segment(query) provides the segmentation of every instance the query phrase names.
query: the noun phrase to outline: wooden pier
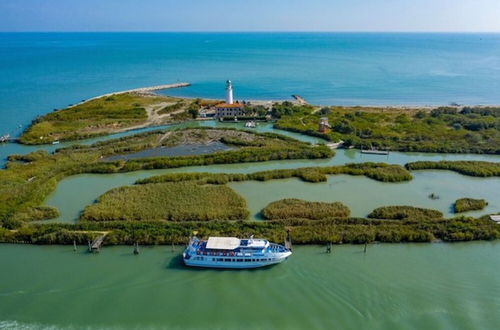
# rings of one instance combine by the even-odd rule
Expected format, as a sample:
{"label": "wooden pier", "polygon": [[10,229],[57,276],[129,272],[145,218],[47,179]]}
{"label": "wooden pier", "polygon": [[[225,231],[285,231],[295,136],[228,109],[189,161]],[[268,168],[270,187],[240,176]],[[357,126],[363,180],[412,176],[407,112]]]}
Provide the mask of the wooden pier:
{"label": "wooden pier", "polygon": [[290,235],[290,231],[288,229],[287,231],[284,242],[284,247],[289,250],[292,251],[292,243]]}
{"label": "wooden pier", "polygon": [[100,249],[107,234],[108,233],[104,233],[96,238],[91,242],[89,242],[89,252],[93,253],[97,253],[100,252]]}

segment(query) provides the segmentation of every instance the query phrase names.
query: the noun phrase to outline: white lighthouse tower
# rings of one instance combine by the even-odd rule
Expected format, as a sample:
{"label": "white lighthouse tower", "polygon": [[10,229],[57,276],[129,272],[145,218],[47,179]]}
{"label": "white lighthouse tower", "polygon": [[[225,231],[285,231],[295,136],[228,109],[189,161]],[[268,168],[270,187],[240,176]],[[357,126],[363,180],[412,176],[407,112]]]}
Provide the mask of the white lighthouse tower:
{"label": "white lighthouse tower", "polygon": [[227,80],[226,83],[226,104],[233,104],[233,93],[232,84],[230,80]]}

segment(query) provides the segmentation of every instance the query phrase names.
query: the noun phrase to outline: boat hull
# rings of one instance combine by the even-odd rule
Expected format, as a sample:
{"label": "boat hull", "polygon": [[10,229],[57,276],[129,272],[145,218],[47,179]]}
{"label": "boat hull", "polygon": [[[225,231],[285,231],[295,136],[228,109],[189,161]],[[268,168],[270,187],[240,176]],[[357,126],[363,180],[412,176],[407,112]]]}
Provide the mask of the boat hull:
{"label": "boat hull", "polygon": [[[286,260],[291,254],[291,252],[287,252],[267,259],[271,259],[272,260],[264,261],[216,261],[221,258],[203,257],[202,261],[201,259],[196,259],[196,257],[186,258],[186,255],[183,255],[183,260],[186,266],[193,267],[209,268],[230,269],[248,269],[259,268],[273,265],[281,263]],[[249,260],[242,258],[243,259],[236,258],[222,258],[226,260]]]}

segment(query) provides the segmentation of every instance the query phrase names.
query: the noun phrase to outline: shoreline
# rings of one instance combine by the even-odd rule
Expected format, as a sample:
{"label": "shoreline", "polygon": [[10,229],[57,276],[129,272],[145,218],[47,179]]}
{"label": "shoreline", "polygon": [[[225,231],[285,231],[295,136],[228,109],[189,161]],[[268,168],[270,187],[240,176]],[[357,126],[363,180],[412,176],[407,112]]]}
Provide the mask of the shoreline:
{"label": "shoreline", "polygon": [[81,101],[75,104],[70,105],[65,108],[71,108],[99,98],[106,97],[128,93],[152,93],[159,90],[163,90],[177,88],[187,87],[191,85],[191,83],[185,82],[181,82],[179,83],[166,84],[151,86],[141,87],[127,90],[112,92],[96,96]]}

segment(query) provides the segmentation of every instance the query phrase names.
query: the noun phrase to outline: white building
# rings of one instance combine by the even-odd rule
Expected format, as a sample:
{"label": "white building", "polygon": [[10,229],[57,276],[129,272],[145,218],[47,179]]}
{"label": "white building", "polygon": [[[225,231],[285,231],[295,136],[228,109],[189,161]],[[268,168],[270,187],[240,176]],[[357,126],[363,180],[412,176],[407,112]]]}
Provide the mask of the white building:
{"label": "white building", "polygon": [[225,103],[222,103],[215,106],[215,118],[234,117],[239,117],[244,115],[244,105],[239,103],[235,103],[233,99],[233,90],[231,81],[227,79],[226,84],[226,94]]}

